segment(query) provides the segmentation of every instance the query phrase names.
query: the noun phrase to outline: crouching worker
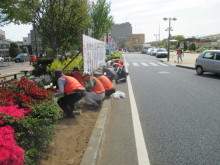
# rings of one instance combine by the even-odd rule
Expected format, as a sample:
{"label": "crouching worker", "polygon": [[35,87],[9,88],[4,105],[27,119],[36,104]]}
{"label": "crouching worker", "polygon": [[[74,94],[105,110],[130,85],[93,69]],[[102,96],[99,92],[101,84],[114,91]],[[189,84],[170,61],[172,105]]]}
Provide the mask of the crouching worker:
{"label": "crouching worker", "polygon": [[104,99],[105,95],[105,90],[102,84],[96,77],[92,77],[89,72],[84,72],[82,78],[87,92],[86,93],[85,98],[84,96],[87,105],[89,106],[89,109],[91,109],[95,110],[99,108],[100,107],[99,102],[100,102]]}
{"label": "crouching worker", "polygon": [[113,66],[114,70],[117,75],[116,79],[115,80],[116,83],[122,83],[126,82],[126,78],[128,73],[125,72],[124,68],[119,67],[117,64],[113,64]]}
{"label": "crouching worker", "polygon": [[113,86],[111,82],[107,77],[103,75],[101,70],[98,70],[94,71],[94,74],[102,84],[105,90],[105,96],[109,97],[111,94],[115,93],[116,89],[115,91],[115,87],[114,89]]}
{"label": "crouching worker", "polygon": [[74,117],[73,110],[75,110],[75,103],[81,99],[84,96],[85,92],[85,88],[74,78],[70,76],[67,76],[63,74],[62,69],[61,71],[60,69],[55,71],[55,78],[56,78],[58,83],[59,91],[58,93],[55,93],[55,97],[57,97],[63,95],[64,95],[63,97],[59,98],[57,102],[58,104],[68,117]]}

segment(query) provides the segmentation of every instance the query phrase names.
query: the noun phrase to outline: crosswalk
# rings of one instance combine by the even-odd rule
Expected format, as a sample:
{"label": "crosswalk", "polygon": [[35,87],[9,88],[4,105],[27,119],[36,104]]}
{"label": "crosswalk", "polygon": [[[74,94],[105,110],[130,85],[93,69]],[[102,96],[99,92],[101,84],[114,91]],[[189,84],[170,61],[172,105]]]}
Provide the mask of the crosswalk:
{"label": "crosswalk", "polygon": [[125,62],[125,66],[156,66],[154,67],[161,66],[171,66],[162,62]]}

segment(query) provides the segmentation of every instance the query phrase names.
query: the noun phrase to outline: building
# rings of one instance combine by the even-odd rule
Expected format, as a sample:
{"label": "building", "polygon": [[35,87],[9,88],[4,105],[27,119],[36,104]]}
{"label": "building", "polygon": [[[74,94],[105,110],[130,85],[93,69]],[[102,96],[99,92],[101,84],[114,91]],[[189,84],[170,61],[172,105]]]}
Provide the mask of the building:
{"label": "building", "polygon": [[130,38],[130,43],[132,44],[130,44],[132,51],[140,52],[141,50],[142,45],[145,43],[145,34],[132,34]]}
{"label": "building", "polygon": [[9,56],[9,50],[10,44],[12,41],[5,39],[5,32],[4,31],[0,29],[0,57],[3,57],[4,58]]}
{"label": "building", "polygon": [[116,46],[117,50],[125,48],[125,42],[130,42],[130,38],[132,34],[132,27],[130,23],[128,22],[120,24],[115,24],[112,26],[111,35],[112,38]]}

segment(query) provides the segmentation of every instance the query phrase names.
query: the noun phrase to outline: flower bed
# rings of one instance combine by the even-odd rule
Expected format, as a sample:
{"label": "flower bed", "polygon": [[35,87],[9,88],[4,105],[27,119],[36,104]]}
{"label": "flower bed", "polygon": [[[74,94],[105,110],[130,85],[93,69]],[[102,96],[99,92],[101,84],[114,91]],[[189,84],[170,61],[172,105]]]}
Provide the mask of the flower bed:
{"label": "flower bed", "polygon": [[30,164],[34,165],[37,160],[42,154],[45,149],[51,140],[54,132],[55,122],[61,118],[60,107],[53,101],[52,97],[54,89],[50,90],[51,89],[45,90],[44,87],[40,87],[34,82],[30,81],[23,77],[20,81],[14,81],[7,84],[3,84],[0,88],[0,165],[15,165]]}

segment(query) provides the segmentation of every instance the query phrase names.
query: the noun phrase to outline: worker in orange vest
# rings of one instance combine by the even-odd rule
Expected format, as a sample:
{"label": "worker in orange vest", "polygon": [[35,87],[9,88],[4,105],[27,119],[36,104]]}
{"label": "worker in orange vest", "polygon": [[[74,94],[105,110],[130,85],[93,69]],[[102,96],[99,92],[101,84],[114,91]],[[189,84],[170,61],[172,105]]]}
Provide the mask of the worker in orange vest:
{"label": "worker in orange vest", "polygon": [[82,75],[79,71],[78,67],[74,67],[72,73],[71,73],[74,78],[77,79],[78,82],[83,85],[83,82],[81,76],[82,78]]}
{"label": "worker in orange vest", "polygon": [[113,63],[120,63],[122,66],[124,63],[125,62],[121,59],[113,59]]}
{"label": "worker in orange vest", "polygon": [[75,103],[81,99],[84,96],[85,92],[85,88],[74,78],[73,77],[64,75],[61,69],[59,69],[55,71],[55,79],[57,80],[59,89],[59,92],[55,93],[55,97],[61,96],[64,95],[63,97],[59,98],[57,102],[58,104],[65,113],[66,113],[67,117],[74,117],[73,110],[75,110]]}
{"label": "worker in orange vest", "polygon": [[109,97],[111,94],[115,93],[116,89],[115,91],[115,87],[114,89],[113,86],[110,80],[105,76],[103,74],[101,70],[98,70],[94,71],[94,74],[103,85],[105,90],[105,96]]}
{"label": "worker in orange vest", "polygon": [[90,73],[88,72],[84,72],[82,77],[87,93],[86,91],[85,99],[86,103],[89,107],[89,109],[97,110],[100,106],[101,101],[105,98],[105,90],[102,84],[96,77],[92,77]]}

